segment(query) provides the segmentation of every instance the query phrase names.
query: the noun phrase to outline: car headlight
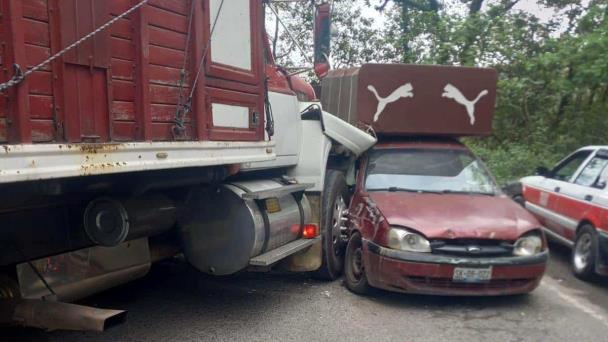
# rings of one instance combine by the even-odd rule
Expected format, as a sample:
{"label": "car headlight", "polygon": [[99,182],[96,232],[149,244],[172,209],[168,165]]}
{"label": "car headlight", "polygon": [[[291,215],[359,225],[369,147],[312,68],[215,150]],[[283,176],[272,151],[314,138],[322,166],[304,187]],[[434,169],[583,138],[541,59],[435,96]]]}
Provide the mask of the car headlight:
{"label": "car headlight", "polygon": [[404,229],[398,228],[391,228],[388,233],[387,245],[389,248],[401,250],[406,251],[417,252],[430,253],[431,251],[430,244],[428,240],[420,234],[409,231]]}
{"label": "car headlight", "polygon": [[517,256],[531,256],[537,254],[541,252],[543,247],[543,244],[541,236],[537,234],[532,234],[521,237],[517,240],[514,245],[513,254]]}

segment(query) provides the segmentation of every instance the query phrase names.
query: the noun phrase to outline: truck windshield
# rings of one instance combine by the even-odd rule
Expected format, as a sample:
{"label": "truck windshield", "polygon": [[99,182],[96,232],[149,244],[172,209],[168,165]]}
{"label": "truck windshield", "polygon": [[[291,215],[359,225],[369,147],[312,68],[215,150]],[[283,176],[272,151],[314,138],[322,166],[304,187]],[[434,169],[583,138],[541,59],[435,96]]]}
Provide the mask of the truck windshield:
{"label": "truck windshield", "polygon": [[489,195],[495,195],[499,191],[492,177],[482,163],[468,151],[460,149],[379,149],[371,151],[368,164],[366,178],[366,190],[371,191],[403,191],[440,193],[444,194],[453,193],[459,193]]}

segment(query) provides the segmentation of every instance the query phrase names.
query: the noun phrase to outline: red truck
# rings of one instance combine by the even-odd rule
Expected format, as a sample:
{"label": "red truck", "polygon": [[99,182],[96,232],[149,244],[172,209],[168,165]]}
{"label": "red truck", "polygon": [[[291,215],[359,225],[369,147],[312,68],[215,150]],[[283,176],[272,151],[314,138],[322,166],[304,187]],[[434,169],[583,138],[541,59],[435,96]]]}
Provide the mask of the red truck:
{"label": "red truck", "polygon": [[539,222],[524,209],[502,193],[484,164],[455,138],[462,136],[482,136],[491,134],[493,109],[495,105],[497,74],[494,70],[457,67],[370,64],[359,68],[332,71],[324,80],[322,101],[325,109],[352,123],[362,122],[372,126],[380,141],[361,158],[349,173],[349,183],[354,189],[349,208],[349,239],[345,254],[345,279],[347,287],[355,293],[364,293],[371,287],[409,293],[448,295],[502,295],[528,293],[538,286],[545,270],[548,257],[547,245]]}
{"label": "red truck", "polygon": [[[0,133],[0,322],[52,329],[100,330],[124,317],[124,312],[64,304],[146,275],[152,263],[182,253],[194,267],[209,274],[224,275],[252,268],[263,270],[278,267],[293,271],[313,271],[327,280],[341,276],[346,192],[345,167],[377,141],[370,135],[322,110],[311,86],[274,63],[264,28],[265,6],[273,6],[261,0],[1,0],[0,5],[1,22]],[[315,69],[321,77],[328,70],[330,6],[322,3],[315,10]]]}

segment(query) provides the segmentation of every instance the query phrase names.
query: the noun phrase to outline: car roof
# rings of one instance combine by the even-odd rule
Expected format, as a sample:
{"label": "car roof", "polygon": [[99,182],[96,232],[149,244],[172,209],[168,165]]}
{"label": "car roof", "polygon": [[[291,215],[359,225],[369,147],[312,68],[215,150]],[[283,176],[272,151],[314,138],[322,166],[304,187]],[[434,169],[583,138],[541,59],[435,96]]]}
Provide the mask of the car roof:
{"label": "car roof", "polygon": [[591,151],[604,150],[608,150],[608,145],[587,145],[589,146],[584,146],[573,152],[574,153],[581,151]]}
{"label": "car roof", "polygon": [[589,146],[585,146],[579,149],[578,150],[578,151],[585,150],[591,150],[604,149],[608,149],[608,145],[587,145]]}

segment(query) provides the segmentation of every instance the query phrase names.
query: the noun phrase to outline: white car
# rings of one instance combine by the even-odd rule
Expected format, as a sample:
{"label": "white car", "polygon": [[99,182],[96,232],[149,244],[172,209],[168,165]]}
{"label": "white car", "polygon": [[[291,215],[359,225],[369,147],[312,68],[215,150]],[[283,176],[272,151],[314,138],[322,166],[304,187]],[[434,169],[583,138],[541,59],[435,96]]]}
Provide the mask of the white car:
{"label": "white car", "polygon": [[526,208],[535,215],[544,226],[548,236],[559,242],[569,246],[573,249],[571,262],[575,275],[583,279],[593,278],[596,274],[608,275],[608,190],[606,186],[608,181],[608,146],[589,146],[580,149],[571,154],[561,161],[551,170],[541,167],[537,168],[537,175],[526,177],[521,180],[522,186],[522,192]]}

